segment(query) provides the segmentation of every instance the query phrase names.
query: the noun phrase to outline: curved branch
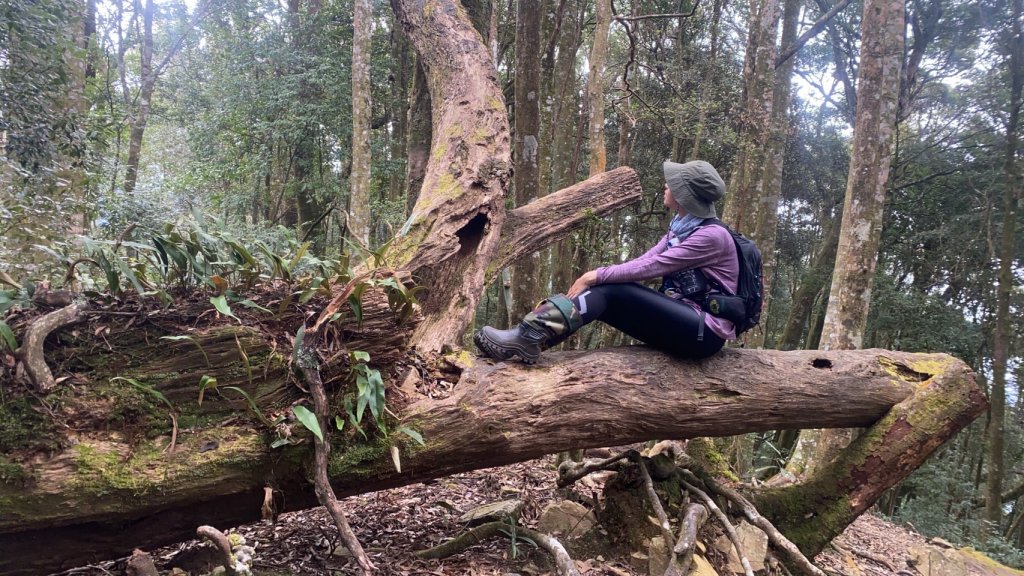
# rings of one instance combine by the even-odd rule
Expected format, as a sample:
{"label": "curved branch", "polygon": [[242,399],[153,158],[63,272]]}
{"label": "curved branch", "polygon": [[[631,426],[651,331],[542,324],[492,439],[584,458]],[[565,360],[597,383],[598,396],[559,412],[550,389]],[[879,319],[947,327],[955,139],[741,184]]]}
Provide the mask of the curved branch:
{"label": "curved branch", "polygon": [[446,542],[431,548],[415,552],[416,556],[422,559],[442,559],[458,553],[493,536],[502,535],[512,539],[514,534],[528,538],[552,555],[559,573],[564,576],[580,576],[571,558],[558,540],[546,534],[527,528],[519,526],[513,526],[503,521],[493,521],[473,528]]}

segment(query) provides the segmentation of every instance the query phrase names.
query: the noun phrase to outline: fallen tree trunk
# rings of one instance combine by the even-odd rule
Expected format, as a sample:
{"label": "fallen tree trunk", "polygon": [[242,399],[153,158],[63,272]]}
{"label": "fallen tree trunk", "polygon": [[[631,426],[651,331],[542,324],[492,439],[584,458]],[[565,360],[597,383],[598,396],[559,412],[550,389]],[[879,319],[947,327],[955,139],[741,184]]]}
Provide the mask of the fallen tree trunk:
{"label": "fallen tree trunk", "polygon": [[[617,445],[650,439],[720,436],[782,428],[862,427],[891,420],[886,438],[929,436],[928,447],[937,446],[976,415],[986,405],[967,366],[948,356],[881,351],[767,351],[727,350],[703,362],[678,361],[640,346],[591,352],[551,354],[537,367],[480,361],[461,354],[466,365],[447,399],[419,399],[402,410],[402,422],[422,432],[426,445],[401,444],[402,473],[396,472],[387,453],[395,438],[337,445],[331,463],[331,479],[339,496],[378,490],[469,470],[512,463],[571,448]],[[237,412],[233,418],[181,430],[179,450],[163,454],[161,441],[119,431],[79,431],[76,443],[53,455],[19,463],[25,476],[18,483],[0,482],[0,574],[36,574],[128,553],[135,546],[155,546],[189,538],[200,524],[227,526],[259,519],[265,483],[284,493],[287,510],[315,505],[308,470],[312,450],[308,444],[271,450],[269,429],[246,424]],[[857,494],[857,509],[874,498],[877,487],[896,477],[864,478],[864,461],[878,474],[880,459],[903,471],[918,457],[890,450],[885,442],[864,447],[845,473],[847,491]],[[932,408],[926,420],[891,417],[890,409],[909,402],[938,383],[944,401],[925,400]],[[777,523],[790,509],[769,507],[765,515]],[[857,492],[857,481],[874,486],[868,494]],[[262,384],[287,389],[286,379]],[[284,392],[261,397],[288,397]]]}

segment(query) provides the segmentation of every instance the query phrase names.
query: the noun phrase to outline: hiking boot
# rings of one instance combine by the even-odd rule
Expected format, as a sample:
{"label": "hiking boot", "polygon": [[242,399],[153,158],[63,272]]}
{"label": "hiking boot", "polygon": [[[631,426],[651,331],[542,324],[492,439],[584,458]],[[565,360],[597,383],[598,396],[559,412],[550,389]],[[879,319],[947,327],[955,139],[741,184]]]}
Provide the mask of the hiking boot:
{"label": "hiking boot", "polygon": [[578,329],[583,324],[578,311],[573,304],[566,296],[559,294],[544,300],[516,326],[507,330],[499,330],[486,325],[474,335],[474,341],[479,350],[489,357],[498,360],[506,360],[517,355],[524,363],[535,364],[539,358],[541,351],[555,342],[560,342]]}

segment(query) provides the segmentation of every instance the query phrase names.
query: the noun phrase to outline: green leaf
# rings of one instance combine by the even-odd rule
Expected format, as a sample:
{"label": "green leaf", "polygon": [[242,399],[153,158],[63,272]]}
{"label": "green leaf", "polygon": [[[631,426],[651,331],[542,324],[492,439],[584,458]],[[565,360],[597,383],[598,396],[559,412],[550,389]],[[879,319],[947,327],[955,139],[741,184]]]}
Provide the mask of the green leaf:
{"label": "green leaf", "polygon": [[287,438],[278,438],[272,442],[270,446],[272,449],[291,444],[291,441]]}
{"label": "green leaf", "polygon": [[334,422],[335,426],[338,431],[343,430],[344,424],[344,419],[339,415],[335,415]]}
{"label": "green leaf", "polygon": [[159,391],[154,388],[150,385],[141,382],[135,379],[124,377],[116,377],[111,378],[111,382],[118,381],[122,381],[126,382],[140,390],[148,393],[161,401],[170,408],[173,413],[174,407],[167,398]]}
{"label": "green leaf", "polygon": [[16,338],[12,330],[4,321],[0,320],[0,341],[12,352],[16,350],[18,346]]}
{"label": "green leaf", "polygon": [[272,314],[274,313],[270,310],[257,304],[251,300],[247,299],[239,300],[235,302],[246,307],[262,311],[268,313]]}
{"label": "green leaf", "polygon": [[406,426],[402,426],[397,429],[397,432],[404,434],[412,439],[416,442],[421,446],[425,446],[425,443],[423,439],[421,434],[416,430]]}
{"label": "green leaf", "polygon": [[205,390],[208,388],[217,388],[217,382],[216,378],[208,375],[203,375],[200,380],[199,385],[199,389],[198,404],[201,405],[204,397]]}
{"label": "green leaf", "polygon": [[210,300],[211,304],[223,315],[228,316],[233,318],[241,323],[241,321],[238,317],[234,315],[229,306],[224,295],[211,297]]}
{"label": "green leaf", "polygon": [[370,357],[369,353],[360,350],[356,350],[351,353],[352,359],[358,362],[370,362]]}
{"label": "green leaf", "polygon": [[203,354],[207,367],[211,366],[209,358],[201,344],[190,335],[176,335],[172,336],[163,336],[159,338],[171,341],[183,341],[181,340],[192,342],[199,350]]}
{"label": "green leaf", "polygon": [[322,442],[325,441],[316,415],[307,408],[301,405],[295,405],[292,408],[294,414],[301,424],[308,429]]}

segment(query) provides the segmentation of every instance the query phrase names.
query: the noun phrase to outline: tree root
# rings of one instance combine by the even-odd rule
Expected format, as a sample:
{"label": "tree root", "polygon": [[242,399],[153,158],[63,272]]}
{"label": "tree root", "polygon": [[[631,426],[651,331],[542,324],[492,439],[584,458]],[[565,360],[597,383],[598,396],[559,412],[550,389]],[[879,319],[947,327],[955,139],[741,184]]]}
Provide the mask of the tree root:
{"label": "tree root", "polygon": [[198,536],[207,540],[213,544],[221,556],[221,560],[228,576],[233,576],[236,574],[235,567],[235,559],[232,553],[230,542],[225,534],[219,530],[209,525],[204,525],[197,528],[196,532]]}
{"label": "tree root", "polygon": [[560,488],[566,487],[586,476],[596,471],[606,470],[611,469],[613,465],[622,460],[627,459],[633,459],[640,454],[631,448],[607,459],[598,461],[592,460],[588,460],[581,463],[570,460],[565,460],[559,465],[558,474],[556,485]]}
{"label": "tree root", "polygon": [[564,548],[558,540],[546,534],[525,527],[515,526],[503,521],[493,521],[473,528],[446,542],[431,548],[415,552],[416,556],[422,559],[442,559],[458,553],[493,536],[502,535],[512,538],[521,536],[530,539],[552,556],[555,562],[558,573],[562,576],[580,576],[575,564]]}
{"label": "tree root", "polygon": [[83,301],[73,303],[68,306],[44,315],[35,320],[26,330],[24,342],[15,353],[22,363],[29,379],[39,393],[46,394],[52,391],[57,385],[52,374],[45,361],[43,346],[47,336],[53,331],[76,321],[88,307],[88,303]]}
{"label": "tree root", "polygon": [[[721,495],[740,508],[750,523],[763,531],[768,537],[772,545],[784,554],[789,562],[807,576],[825,576],[823,571],[812,564],[800,551],[797,547],[756,510],[753,504],[736,491],[726,486],[709,476],[703,479],[705,485],[715,492]],[[693,482],[700,481],[690,470],[681,469],[682,474]]]}
{"label": "tree root", "polygon": [[713,514],[723,527],[728,537],[732,543],[743,567],[745,576],[753,576],[753,572],[749,561],[741,546],[735,529],[725,513],[721,510],[709,495],[695,486],[680,478],[680,484],[701,500],[706,508]]}
{"label": "tree root", "polygon": [[678,538],[670,556],[669,567],[665,576],[686,575],[693,560],[693,555],[696,545],[698,531],[708,518],[708,509],[701,504],[691,503],[684,510]]}

